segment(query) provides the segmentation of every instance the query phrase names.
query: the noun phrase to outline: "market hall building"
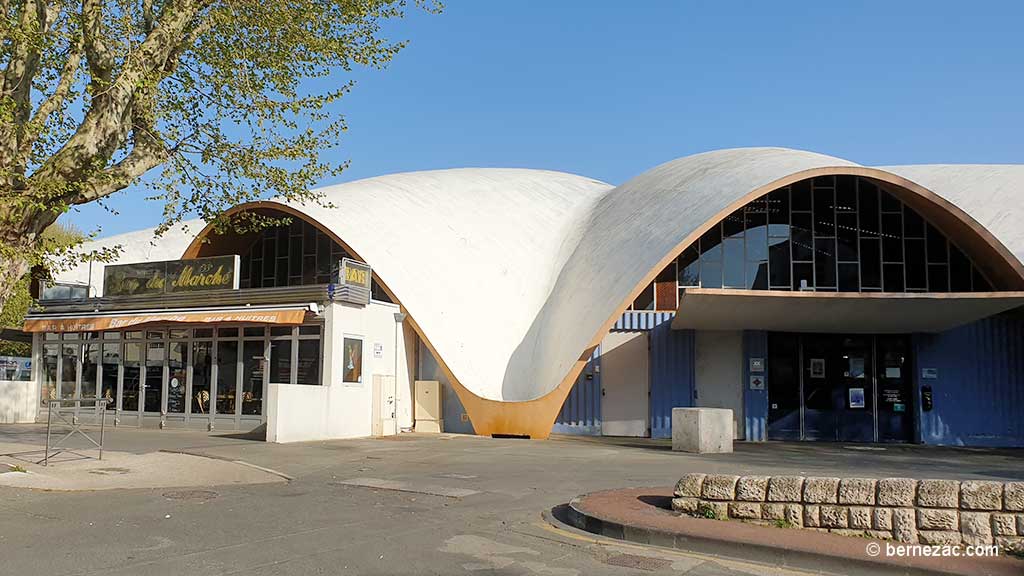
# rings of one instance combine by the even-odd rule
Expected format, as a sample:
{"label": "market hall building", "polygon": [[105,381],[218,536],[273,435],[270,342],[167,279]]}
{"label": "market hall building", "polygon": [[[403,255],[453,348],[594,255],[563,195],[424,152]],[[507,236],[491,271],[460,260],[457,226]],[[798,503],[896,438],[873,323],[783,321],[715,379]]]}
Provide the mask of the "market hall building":
{"label": "market hall building", "polygon": [[736,439],[916,443],[982,446],[1024,446],[1024,165],[938,165],[867,167],[816,153],[775,148],[712,151],[665,163],[617,187],[584,177],[536,169],[457,169],[383,176],[321,189],[331,207],[274,200],[241,205],[231,209],[289,218],[290,223],[254,234],[218,233],[199,222],[184,223],[155,240],[150,229],[96,242],[124,247],[117,263],[81,265],[45,291],[23,328],[34,335],[30,379],[22,388],[39,419],[49,398],[108,397],[118,426],[266,429],[268,441],[285,441],[379,435],[408,428],[543,438],[552,433],[669,437],[672,407],[700,406],[732,408]]}

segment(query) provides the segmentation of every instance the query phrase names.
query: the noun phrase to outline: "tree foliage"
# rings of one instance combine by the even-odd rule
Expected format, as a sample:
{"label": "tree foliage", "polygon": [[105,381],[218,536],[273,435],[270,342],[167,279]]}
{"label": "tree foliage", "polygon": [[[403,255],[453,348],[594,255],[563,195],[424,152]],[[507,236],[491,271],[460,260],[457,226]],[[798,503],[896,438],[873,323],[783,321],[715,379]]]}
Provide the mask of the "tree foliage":
{"label": "tree foliage", "polygon": [[[124,188],[164,203],[163,229],[189,214],[223,224],[222,211],[233,205],[271,194],[294,200],[323,201],[309,190],[317,182],[338,174],[348,164],[321,153],[335,147],[346,128],[344,117],[330,115],[330,105],[351,90],[353,83],[341,77],[356,66],[383,68],[405,44],[383,38],[382,23],[405,14],[406,0],[0,0],[0,68],[0,306],[27,267],[55,249],[41,234],[58,216],[78,205],[99,201]],[[417,3],[428,11],[440,10],[438,3],[421,0]]]}

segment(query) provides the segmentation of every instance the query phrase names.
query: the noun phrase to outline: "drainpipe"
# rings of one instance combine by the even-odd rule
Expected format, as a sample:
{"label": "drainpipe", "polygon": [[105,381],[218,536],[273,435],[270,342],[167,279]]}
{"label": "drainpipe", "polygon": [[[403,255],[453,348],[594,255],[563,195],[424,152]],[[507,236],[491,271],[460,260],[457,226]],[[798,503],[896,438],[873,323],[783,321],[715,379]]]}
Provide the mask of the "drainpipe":
{"label": "drainpipe", "polygon": [[399,400],[398,366],[399,362],[398,351],[398,340],[400,330],[407,315],[403,312],[394,313],[395,327],[394,352],[394,412],[393,416],[394,426],[394,432],[397,436],[400,430],[398,410],[400,405]]}

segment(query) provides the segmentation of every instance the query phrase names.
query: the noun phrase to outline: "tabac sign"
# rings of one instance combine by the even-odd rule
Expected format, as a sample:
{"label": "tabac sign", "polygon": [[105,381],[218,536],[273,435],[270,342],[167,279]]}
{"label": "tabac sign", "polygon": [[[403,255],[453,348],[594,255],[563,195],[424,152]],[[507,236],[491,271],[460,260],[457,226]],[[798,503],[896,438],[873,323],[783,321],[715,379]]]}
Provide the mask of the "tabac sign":
{"label": "tabac sign", "polygon": [[239,255],[227,255],[203,258],[153,262],[147,262],[106,266],[104,270],[104,296],[109,297],[140,295],[156,295],[168,293],[199,292],[214,290],[239,289]]}
{"label": "tabac sign", "polygon": [[328,284],[327,293],[330,300],[336,300],[364,306],[371,301],[372,269],[367,264],[346,258],[343,258],[339,267],[338,284]]}

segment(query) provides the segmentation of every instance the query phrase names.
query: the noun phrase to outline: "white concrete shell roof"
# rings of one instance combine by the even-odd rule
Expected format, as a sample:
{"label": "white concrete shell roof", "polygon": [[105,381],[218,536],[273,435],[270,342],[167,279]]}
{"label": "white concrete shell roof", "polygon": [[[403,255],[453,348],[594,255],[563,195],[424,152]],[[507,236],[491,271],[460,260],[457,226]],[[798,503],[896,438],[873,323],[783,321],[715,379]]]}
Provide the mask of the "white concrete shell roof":
{"label": "white concrete shell roof", "polygon": [[[584,177],[555,172],[511,169],[458,169],[391,175],[323,188],[333,207],[297,205],[291,207],[326,228],[373,266],[376,276],[394,293],[459,383],[480,398],[510,402],[537,400],[572,379],[582,353],[599,341],[620,312],[659,270],[711,225],[746,202],[777,187],[820,173],[852,173],[895,181],[899,175],[949,200],[992,233],[1019,270],[1024,256],[1024,232],[1012,224],[1024,217],[1024,166],[915,166],[872,169],[826,155],[778,148],[749,148],[717,151],[686,157],[660,165],[616,188]],[[179,258],[186,245],[175,237],[160,257]]]}

